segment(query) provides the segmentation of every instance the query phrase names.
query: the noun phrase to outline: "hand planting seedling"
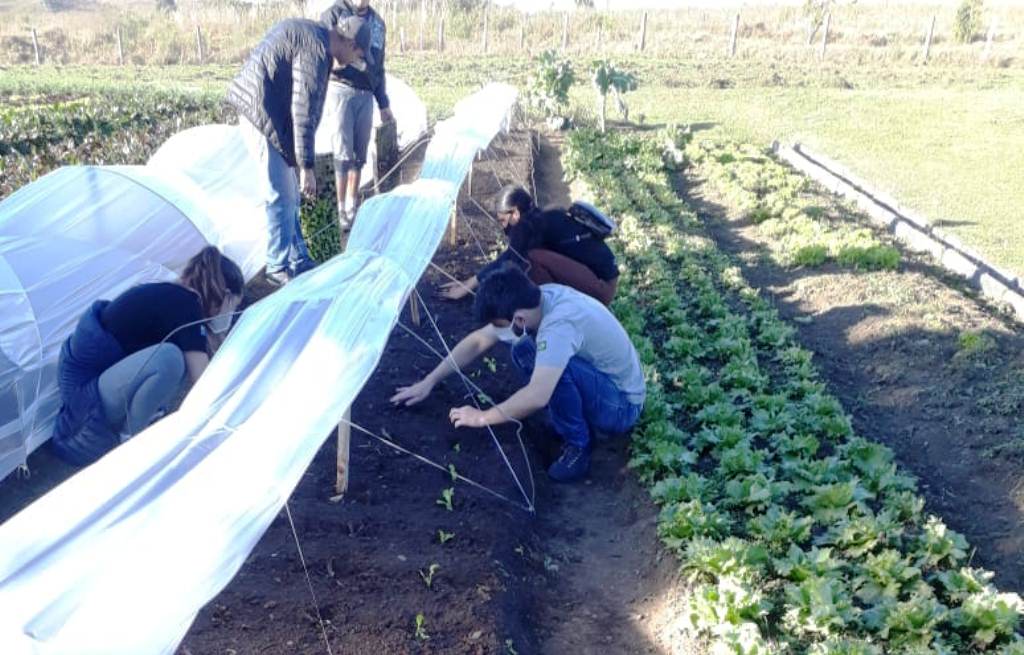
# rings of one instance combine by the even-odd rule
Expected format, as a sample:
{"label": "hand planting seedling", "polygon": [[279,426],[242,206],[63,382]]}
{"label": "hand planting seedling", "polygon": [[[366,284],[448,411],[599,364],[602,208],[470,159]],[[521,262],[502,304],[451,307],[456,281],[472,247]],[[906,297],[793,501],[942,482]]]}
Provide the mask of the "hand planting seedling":
{"label": "hand planting seedling", "polygon": [[419,575],[429,590],[431,589],[435,574],[439,571],[440,567],[437,563],[431,563],[429,566],[427,571],[419,570]]}
{"label": "hand planting seedling", "polygon": [[449,512],[453,511],[453,503],[454,487],[448,487],[441,492],[441,497],[434,502],[439,505],[443,506]]}
{"label": "hand planting seedling", "polygon": [[440,544],[443,545],[455,537],[455,532],[447,532],[442,529],[438,529],[438,539]]}
{"label": "hand planting seedling", "polygon": [[414,634],[415,638],[421,641],[425,641],[430,639],[430,637],[425,630],[425,616],[421,613],[417,613],[414,623]]}

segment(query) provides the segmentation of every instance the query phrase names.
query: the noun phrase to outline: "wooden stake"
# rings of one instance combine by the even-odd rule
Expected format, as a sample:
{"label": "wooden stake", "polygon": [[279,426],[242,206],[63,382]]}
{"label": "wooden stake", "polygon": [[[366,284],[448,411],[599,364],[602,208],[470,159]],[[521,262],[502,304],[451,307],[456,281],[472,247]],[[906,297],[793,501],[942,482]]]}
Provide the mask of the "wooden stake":
{"label": "wooden stake", "polygon": [[124,58],[123,45],[120,27],[115,28],[115,36],[117,48],[118,59],[119,65],[124,65]]}
{"label": "wooden stake", "polygon": [[982,60],[986,61],[991,57],[994,38],[996,31],[996,19],[993,19],[987,34],[986,41],[986,45],[983,53]]}
{"label": "wooden stake", "polygon": [[563,51],[568,48],[569,40],[569,13],[565,12],[563,16],[562,47],[561,45]]}
{"label": "wooden stake", "polygon": [[438,51],[443,52],[444,50],[444,19],[443,15],[439,16],[438,20],[437,43]]}
{"label": "wooden stake", "polygon": [[418,297],[414,288],[412,295],[411,293],[409,302],[410,312],[410,317],[414,326],[419,327],[421,324],[421,320]]}
{"label": "wooden stake", "polygon": [[453,207],[451,214],[449,226],[449,244],[452,248],[457,246],[458,220],[458,215],[457,208]]}
{"label": "wooden stake", "polygon": [[485,56],[488,52],[488,4],[485,2],[483,6],[483,15],[482,19],[483,23],[482,46],[482,51]]}
{"label": "wooden stake", "polygon": [[737,45],[738,30],[740,21],[740,14],[736,13],[734,17],[730,41],[730,57],[735,57],[736,53]]}
{"label": "wooden stake", "polygon": [[39,46],[36,29],[33,27],[31,30],[32,41],[34,50],[35,62],[37,66],[41,65],[41,59]]}
{"label": "wooden stake", "polygon": [[203,44],[202,37],[201,26],[197,25],[196,28],[196,42],[198,62],[203,65],[204,59]]}
{"label": "wooden stake", "polygon": [[925,42],[923,56],[923,61],[927,63],[930,53],[930,49],[932,44],[936,20],[936,16],[933,15],[930,23]]}
{"label": "wooden stake", "polygon": [[648,12],[644,11],[641,17],[638,45],[638,50],[641,52],[645,51],[647,30]]}
{"label": "wooden stake", "polygon": [[335,491],[339,496],[347,492],[349,481],[349,474],[351,427],[350,423],[351,417],[351,406],[344,413],[342,422],[338,424],[337,431],[337,473]]}
{"label": "wooden stake", "polygon": [[528,19],[527,14],[523,13],[521,22],[520,26],[519,45],[520,52],[521,51],[525,50],[526,38],[526,33],[527,21]]}
{"label": "wooden stake", "polygon": [[831,18],[831,12],[828,12],[825,18],[824,27],[820,51],[820,58],[822,62],[825,58],[830,28]]}

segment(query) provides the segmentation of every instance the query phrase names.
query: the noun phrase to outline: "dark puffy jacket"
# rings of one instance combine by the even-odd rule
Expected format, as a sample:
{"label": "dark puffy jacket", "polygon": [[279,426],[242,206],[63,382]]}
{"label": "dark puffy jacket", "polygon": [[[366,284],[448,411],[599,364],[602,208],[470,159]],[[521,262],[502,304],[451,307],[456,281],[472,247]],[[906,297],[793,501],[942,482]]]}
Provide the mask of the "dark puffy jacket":
{"label": "dark puffy jacket", "polygon": [[90,464],[121,443],[119,436],[107,423],[98,388],[98,377],[108,368],[122,359],[126,355],[117,340],[103,328],[99,317],[109,301],[95,301],[79,321],[74,332],[63,344],[58,361],[58,381],[61,404],[50,445],[58,456],[70,463],[81,466]]}
{"label": "dark puffy jacket", "polygon": [[227,100],[239,113],[261,131],[292,167],[313,168],[315,155],[314,146],[315,132],[322,113],[332,61],[328,30],[323,24],[304,19],[287,19],[275,24],[253,51],[228,89]]}
{"label": "dark puffy jacket", "polygon": [[389,100],[386,90],[386,80],[384,64],[386,45],[386,24],[378,13],[369,7],[367,13],[360,16],[354,6],[347,0],[337,0],[337,2],[321,14],[321,21],[331,29],[335,28],[339,20],[351,16],[358,16],[368,23],[371,33],[371,56],[373,64],[367,66],[366,71],[360,71],[351,66],[334,68],[331,74],[332,80],[360,89],[372,92],[380,109],[389,108]]}

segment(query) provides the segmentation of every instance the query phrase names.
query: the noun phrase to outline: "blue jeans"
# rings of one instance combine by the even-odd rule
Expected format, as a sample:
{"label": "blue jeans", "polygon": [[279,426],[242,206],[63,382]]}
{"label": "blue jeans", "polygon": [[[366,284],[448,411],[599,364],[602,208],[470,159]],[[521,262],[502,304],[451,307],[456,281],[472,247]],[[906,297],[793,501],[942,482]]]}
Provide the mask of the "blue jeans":
{"label": "blue jeans", "polygon": [[290,166],[262,133],[244,117],[240,117],[239,126],[250,152],[257,164],[258,174],[263,178],[268,228],[268,237],[266,267],[268,273],[289,270],[295,275],[311,267],[312,260],[302,234],[299,217],[300,195],[296,170]]}
{"label": "blue jeans", "polygon": [[[625,432],[635,424],[642,410],[642,405],[631,403],[623,392],[619,390],[609,376],[599,371],[589,362],[574,356],[570,360],[557,383],[547,408],[553,428],[566,443],[588,449],[592,436],[592,430],[613,434]],[[525,337],[512,346],[511,357],[514,364],[527,379],[532,376],[536,355],[536,348],[533,338]]]}
{"label": "blue jeans", "polygon": [[99,393],[107,420],[111,428],[125,435],[134,435],[147,427],[161,411],[168,411],[181,394],[185,384],[185,363],[182,351],[174,344],[162,343],[138,351],[126,357],[103,372],[98,379]]}

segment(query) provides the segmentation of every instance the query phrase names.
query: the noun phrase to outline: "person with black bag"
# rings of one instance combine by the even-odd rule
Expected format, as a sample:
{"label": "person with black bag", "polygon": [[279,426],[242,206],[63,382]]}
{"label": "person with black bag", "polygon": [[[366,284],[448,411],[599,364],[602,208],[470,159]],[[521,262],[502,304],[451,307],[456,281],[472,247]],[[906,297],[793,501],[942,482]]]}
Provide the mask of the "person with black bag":
{"label": "person with black bag", "polygon": [[521,268],[533,283],[538,285],[552,283],[568,286],[594,298],[606,306],[610,304],[616,292],[619,273],[614,255],[604,240],[614,229],[614,223],[595,208],[582,202],[575,202],[568,209],[558,208],[542,210],[537,208],[530,193],[522,186],[508,185],[499,194],[496,207],[497,217],[509,238],[509,247],[496,259],[468,280],[450,282],[442,287],[441,297],[451,300],[461,299],[476,289],[483,278],[510,264]]}

